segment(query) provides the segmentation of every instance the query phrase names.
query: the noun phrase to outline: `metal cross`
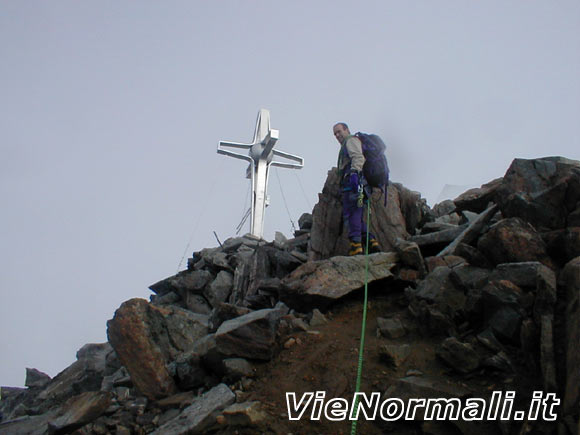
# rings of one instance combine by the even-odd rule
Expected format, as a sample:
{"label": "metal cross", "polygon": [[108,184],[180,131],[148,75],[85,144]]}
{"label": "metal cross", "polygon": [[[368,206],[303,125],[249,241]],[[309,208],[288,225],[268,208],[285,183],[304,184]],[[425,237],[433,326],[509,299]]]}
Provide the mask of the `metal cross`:
{"label": "metal cross", "polygon": [[[301,169],[304,164],[304,158],[273,149],[279,137],[279,131],[270,128],[270,112],[266,109],[260,109],[257,118],[253,142],[249,144],[221,141],[217,145],[217,153],[249,161],[246,177],[251,179],[253,191],[251,209],[251,234],[259,238],[263,236],[265,208],[268,204],[267,190],[269,167],[273,166],[296,169]],[[248,155],[240,154],[223,148],[226,147],[248,150]],[[281,157],[298,163],[273,161],[274,156]]]}

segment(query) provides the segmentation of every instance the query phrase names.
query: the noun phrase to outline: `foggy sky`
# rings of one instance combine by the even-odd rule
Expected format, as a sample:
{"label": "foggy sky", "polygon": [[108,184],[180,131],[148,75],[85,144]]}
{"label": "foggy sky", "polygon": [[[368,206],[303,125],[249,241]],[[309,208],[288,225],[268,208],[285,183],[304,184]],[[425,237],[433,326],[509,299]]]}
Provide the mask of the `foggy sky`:
{"label": "foggy sky", "polygon": [[[218,140],[250,142],[258,109],[270,109],[272,128],[281,130],[277,148],[306,158],[304,170],[272,169],[269,187],[271,204],[266,211],[265,238],[271,240],[277,230],[291,237],[291,224],[316,203],[328,171],[336,162],[338,146],[331,132],[334,122],[346,121],[352,130],[377,133],[387,142],[391,179],[419,192],[433,205],[446,185],[472,188],[503,175],[513,159],[558,155],[580,160],[580,3],[576,1],[514,0],[361,1],[271,2],[253,0],[209,2],[196,1],[0,2],[0,227],[3,241],[0,245],[0,385],[20,386],[24,383],[25,367],[33,367],[54,376],[75,360],[75,353],[84,343],[106,341],[106,322],[122,302],[133,297],[149,298],[149,285],[176,272],[187,247],[186,258],[195,250],[217,245],[213,231],[223,240],[233,236],[247,206],[246,163],[215,153]],[[282,198],[277,176],[283,186],[290,218]]]}

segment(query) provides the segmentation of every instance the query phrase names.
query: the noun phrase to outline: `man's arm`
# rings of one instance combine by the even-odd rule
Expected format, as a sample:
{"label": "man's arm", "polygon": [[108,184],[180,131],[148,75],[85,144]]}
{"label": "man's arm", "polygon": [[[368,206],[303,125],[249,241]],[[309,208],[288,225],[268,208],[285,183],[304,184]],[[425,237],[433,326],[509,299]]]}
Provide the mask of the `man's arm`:
{"label": "man's arm", "polygon": [[351,159],[351,170],[362,172],[363,167],[365,160],[362,150],[362,143],[358,138],[354,136],[350,136],[347,140],[346,147],[348,154]]}

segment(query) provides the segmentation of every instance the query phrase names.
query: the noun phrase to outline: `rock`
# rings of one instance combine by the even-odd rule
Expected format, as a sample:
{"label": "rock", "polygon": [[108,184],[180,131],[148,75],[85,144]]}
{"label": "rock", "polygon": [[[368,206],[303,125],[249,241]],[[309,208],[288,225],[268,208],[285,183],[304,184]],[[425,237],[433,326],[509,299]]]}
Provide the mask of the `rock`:
{"label": "rock", "polygon": [[445,256],[441,257],[435,256],[430,256],[425,259],[427,269],[429,273],[433,272],[437,267],[442,267],[453,268],[458,266],[467,264],[466,259],[461,257],[455,256]]}
{"label": "rock", "polygon": [[458,211],[468,210],[473,212],[480,213],[486,209],[490,202],[495,202],[496,192],[503,180],[501,177],[483,185],[479,188],[470,189],[462,194],[453,201]]}
{"label": "rock", "polygon": [[96,391],[100,389],[104,376],[111,374],[108,370],[107,357],[114,352],[109,342],[101,344],[88,344],[82,347],[77,353],[77,360],[71,365],[54,377],[43,390],[39,393],[37,397],[43,404],[42,409],[46,411],[52,402],[62,402],[71,397],[81,392]]}
{"label": "rock", "polygon": [[484,367],[490,368],[506,373],[514,373],[515,371],[512,364],[510,359],[504,351],[501,351],[491,357],[485,359],[480,363]]}
{"label": "rock", "polygon": [[94,392],[87,392],[70,398],[58,411],[56,417],[50,420],[48,424],[49,429],[49,433],[69,433],[95,420],[105,412],[111,403],[112,397],[111,393],[99,391]]}
{"label": "rock", "polygon": [[51,377],[45,373],[39,371],[39,370],[32,368],[26,368],[26,375],[25,386],[31,388],[42,388],[46,386],[50,381]]}
{"label": "rock", "polygon": [[514,308],[507,306],[503,306],[493,312],[489,319],[488,323],[496,337],[502,342],[515,345],[519,345],[520,335],[520,329],[523,319],[521,314]]}
{"label": "rock", "polygon": [[132,299],[123,303],[115,313],[113,319],[107,322],[107,332],[110,343],[116,350],[120,360],[127,369],[136,388],[143,394],[152,399],[158,399],[176,393],[177,389],[174,381],[167,370],[166,364],[180,354],[191,350],[196,340],[207,334],[207,317],[173,307],[171,309],[153,306],[141,299]]}
{"label": "rock", "polygon": [[48,432],[47,428],[48,426],[48,422],[54,417],[55,411],[33,416],[26,416],[17,419],[6,421],[0,423],[0,433],[14,435],[46,435]]}
{"label": "rock", "polygon": [[[439,232],[446,230],[455,230],[458,228],[458,224],[453,224],[446,222],[441,222],[437,220],[433,222],[427,222],[421,229],[421,235],[424,235]],[[444,220],[449,220],[448,218]]]}
{"label": "rock", "polygon": [[402,365],[406,360],[409,356],[411,352],[411,346],[407,344],[400,345],[381,345],[379,349],[379,358],[388,364],[398,367]]}
{"label": "rock", "polygon": [[219,384],[195,400],[191,405],[186,408],[176,417],[163,425],[152,433],[156,435],[168,435],[204,433],[207,428],[215,424],[215,415],[217,411],[220,411],[235,401],[235,394],[224,384]]}
{"label": "rock", "polygon": [[[291,307],[303,312],[307,312],[316,307],[324,307],[355,290],[364,286],[366,276],[365,271],[365,256],[356,256],[352,257],[336,257],[326,260],[307,262],[282,280],[280,299]],[[394,276],[390,270],[394,267],[399,257],[393,253],[379,253],[368,255],[368,283]]]}
{"label": "rock", "polygon": [[540,340],[540,364],[542,372],[544,392],[557,392],[556,373],[555,357],[554,353],[553,336],[553,323],[552,316],[546,315],[542,315],[541,319]]}
{"label": "rock", "polygon": [[478,249],[472,246],[463,243],[459,243],[455,248],[455,254],[460,257],[466,260],[469,265],[482,268],[491,269],[492,267],[491,263],[487,259]]}
{"label": "rock", "polygon": [[525,262],[528,261],[538,261],[549,267],[553,267],[552,262],[547,254],[547,248],[541,237],[532,226],[517,218],[508,218],[500,221],[491,227],[489,231],[480,238],[478,242],[478,248],[493,264]]}
{"label": "rock", "polygon": [[456,267],[452,268],[452,273],[450,274],[450,278],[457,287],[467,291],[471,289],[481,289],[488,281],[490,272],[486,269],[470,266],[464,264]]}
{"label": "rock", "polygon": [[204,295],[211,305],[213,307],[228,300],[230,294],[233,286],[233,275],[227,271],[223,270],[218,273],[216,277],[205,289],[203,293]]}
{"label": "rock", "polygon": [[223,362],[226,374],[226,378],[227,382],[235,382],[243,377],[252,377],[254,374],[254,369],[251,363],[249,363],[246,359],[240,358],[228,358],[223,360]]}
{"label": "rock", "polygon": [[187,292],[184,299],[184,303],[186,308],[192,312],[207,315],[211,314],[212,308],[208,302],[203,296],[189,292]]}
{"label": "rock", "polygon": [[424,260],[418,245],[414,242],[410,242],[398,239],[396,243],[395,248],[400,257],[400,261],[404,264],[418,271],[422,278],[426,273],[426,268]]}
{"label": "rock", "polygon": [[462,373],[468,373],[473,371],[479,367],[479,358],[472,346],[468,343],[463,343],[459,341],[454,337],[449,337],[443,341],[441,345],[436,352],[436,355],[442,359],[443,361],[456,370]]}
{"label": "rock", "polygon": [[312,228],[313,222],[313,218],[312,214],[308,213],[303,213],[298,220],[299,228],[303,230],[308,230]]}
{"label": "rock", "polygon": [[158,295],[163,295],[172,291],[182,296],[187,292],[191,292],[201,294],[205,286],[213,280],[213,276],[208,270],[196,270],[192,271],[189,270],[180,272],[174,276],[162,280],[148,287]]}
{"label": "rock", "polygon": [[161,410],[165,410],[175,408],[181,409],[192,404],[195,400],[197,396],[194,391],[188,391],[186,392],[178,393],[174,395],[168,397],[155,402],[155,405],[161,409]]}
{"label": "rock", "polygon": [[236,403],[226,408],[223,412],[227,426],[250,426],[254,427],[265,423],[268,417],[266,413],[262,411],[261,403],[257,401],[250,402]]}
{"label": "rock", "polygon": [[279,311],[272,309],[264,309],[249,313],[243,316],[230,320],[224,322],[218,329],[215,335],[218,351],[224,355],[243,357],[253,359],[270,360],[273,355],[275,339],[275,329],[276,323],[279,318]]}
{"label": "rock", "polygon": [[309,323],[310,327],[317,327],[325,325],[328,321],[324,315],[317,309],[313,309],[311,317]]}
{"label": "rock", "polygon": [[569,261],[576,257],[580,251],[580,226],[570,227],[565,229],[553,231],[542,235],[543,238],[547,245],[549,255],[561,265],[565,265]]}
{"label": "rock", "polygon": [[421,249],[425,256],[433,255],[441,252],[441,250],[463,233],[467,227],[467,225],[461,225],[454,228],[424,235],[418,235],[410,237],[408,241],[416,243]]}
{"label": "rock", "polygon": [[451,314],[463,309],[465,302],[465,295],[462,289],[457,288],[450,276],[454,270],[448,267],[438,267],[425,278],[419,285],[414,293],[417,298],[427,301],[427,303],[434,304],[443,312],[447,314]]}
{"label": "rock", "polygon": [[536,276],[537,278],[536,285],[535,298],[533,308],[533,316],[536,323],[540,324],[541,322],[540,318],[544,315],[547,315],[553,318],[557,295],[556,296],[557,288],[557,283],[555,273],[551,270],[547,268],[540,268]]}
{"label": "rock", "polygon": [[498,264],[492,272],[490,276],[490,281],[495,281],[506,280],[510,281],[523,289],[528,291],[537,289],[538,275],[548,274],[546,275],[554,274],[551,270],[537,261],[529,261],[531,262],[508,263]]}
{"label": "rock", "polygon": [[204,385],[208,377],[208,374],[202,365],[201,362],[202,357],[195,352],[191,351],[178,356],[175,360],[170,362],[167,366],[168,371],[175,381],[180,390],[191,390],[197,387]]}
{"label": "rock", "polygon": [[250,312],[248,308],[243,307],[239,307],[228,303],[220,303],[213,309],[208,320],[208,327],[210,332],[215,332],[224,321],[232,319],[241,316]]}
{"label": "rock", "polygon": [[518,217],[540,229],[559,229],[565,227],[568,214],[574,211],[580,198],[580,162],[570,160],[560,157],[547,157],[533,160],[515,159],[510,166],[496,192],[497,202],[504,216],[508,218],[513,217]]}
{"label": "rock", "polygon": [[402,337],[406,335],[406,331],[400,319],[398,318],[387,318],[377,317],[378,330],[383,337],[394,339]]}
{"label": "rock", "polygon": [[[413,230],[421,220],[428,207],[418,193],[409,191],[399,184],[390,183],[387,189],[388,197],[386,208],[384,204],[384,195],[376,188],[371,200],[371,228],[383,250],[388,251],[393,248],[396,238],[407,239],[409,230]],[[312,220],[312,226],[308,251],[310,260],[320,260],[339,255],[345,255],[348,251],[348,242],[347,231],[343,231],[342,210],[342,202],[337,168],[332,168],[329,172],[322,192],[319,196],[319,200],[313,209]]]}
{"label": "rock", "polygon": [[511,281],[491,281],[482,291],[484,309],[487,315],[490,316],[496,311],[504,306],[508,306],[516,310],[520,309],[520,302],[523,296],[522,290]]}
{"label": "rock", "polygon": [[503,347],[499,341],[498,341],[493,332],[490,328],[488,328],[478,334],[476,338],[479,342],[485,346],[490,350],[494,352],[501,352],[503,349]]}
{"label": "rock", "polygon": [[565,319],[566,321],[566,338],[565,336],[566,361],[565,392],[563,402],[563,409],[565,414],[577,415],[579,411],[580,397],[580,368],[580,352],[578,352],[578,343],[580,343],[580,257],[576,257],[565,266],[559,278],[559,284],[564,290],[566,305]]}
{"label": "rock", "polygon": [[448,199],[434,205],[432,209],[433,215],[437,218],[443,216],[448,215],[454,212],[456,208],[455,203],[451,200]]}
{"label": "rock", "polygon": [[438,256],[455,255],[458,244],[466,244],[468,245],[478,238],[480,234],[486,225],[496,213],[498,208],[495,204],[480,214],[477,218],[473,219],[461,234],[456,237],[449,245],[437,254]]}
{"label": "rock", "polygon": [[181,297],[177,293],[173,291],[169,291],[169,292],[162,295],[151,295],[150,297],[151,303],[158,306],[167,305],[177,304],[181,301]]}

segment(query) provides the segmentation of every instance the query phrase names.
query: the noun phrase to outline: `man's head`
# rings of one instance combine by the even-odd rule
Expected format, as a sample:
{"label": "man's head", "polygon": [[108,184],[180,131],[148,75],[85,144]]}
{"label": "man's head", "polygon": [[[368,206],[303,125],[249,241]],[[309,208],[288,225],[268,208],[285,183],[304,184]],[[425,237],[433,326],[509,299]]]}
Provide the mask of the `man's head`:
{"label": "man's head", "polygon": [[350,132],[348,127],[346,123],[340,122],[336,124],[335,124],[333,128],[333,132],[335,137],[338,141],[341,145],[345,139],[350,135]]}

